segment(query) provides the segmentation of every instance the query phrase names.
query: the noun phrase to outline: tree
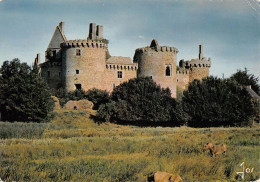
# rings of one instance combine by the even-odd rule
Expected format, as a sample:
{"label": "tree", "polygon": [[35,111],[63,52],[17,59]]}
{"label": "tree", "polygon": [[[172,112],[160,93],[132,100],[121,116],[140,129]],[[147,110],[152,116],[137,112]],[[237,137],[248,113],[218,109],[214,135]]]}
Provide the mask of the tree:
{"label": "tree", "polygon": [[48,115],[53,109],[54,103],[51,97],[50,91],[47,85],[43,79],[39,75],[37,69],[33,70],[25,63],[20,63],[19,59],[14,59],[11,61],[5,61],[2,66],[0,70],[0,98],[0,102],[2,114],[2,119],[10,121],[27,121],[25,122],[34,121],[39,122],[47,119]]}
{"label": "tree", "polygon": [[174,98],[171,97],[170,89],[164,89],[157,85],[151,78],[146,77],[144,78],[136,78],[123,83],[115,88],[112,93],[110,102],[104,104],[99,107],[97,116],[105,120],[109,120],[115,122],[127,124],[144,125],[179,125],[178,117],[176,113],[176,108],[177,104]]}
{"label": "tree", "polygon": [[231,79],[235,81],[239,84],[243,86],[246,86],[251,85],[251,87],[259,96],[260,94],[260,85],[258,84],[259,80],[259,78],[254,76],[253,74],[249,74],[247,68],[246,70],[246,67],[244,71],[240,70],[239,70],[234,74],[230,77]]}
{"label": "tree", "polygon": [[109,102],[110,97],[108,92],[106,91],[94,88],[89,90],[88,90],[86,94],[86,98],[90,101],[92,101],[94,105],[93,109],[96,110],[98,109],[101,104],[104,104]]}
{"label": "tree", "polygon": [[184,96],[182,100],[184,111],[188,113],[191,118],[188,123],[190,126],[197,127],[226,126],[241,126],[250,124],[250,119],[254,114],[255,110],[252,101],[251,97],[245,88],[238,86],[235,82],[230,79],[221,79],[214,77],[209,77],[202,80],[203,81],[195,80],[189,84],[188,89],[183,92]]}

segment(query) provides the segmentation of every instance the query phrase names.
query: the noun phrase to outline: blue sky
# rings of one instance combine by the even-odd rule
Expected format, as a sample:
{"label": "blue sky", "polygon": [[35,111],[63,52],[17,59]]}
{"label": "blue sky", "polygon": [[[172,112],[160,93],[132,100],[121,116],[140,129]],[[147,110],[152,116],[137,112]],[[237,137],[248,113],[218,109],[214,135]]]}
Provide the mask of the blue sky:
{"label": "blue sky", "polygon": [[41,53],[41,62],[44,62],[44,53],[56,27],[60,21],[65,22],[65,34],[68,39],[85,39],[88,35],[89,23],[94,22],[104,26],[104,37],[110,41],[109,46],[110,54],[114,56],[127,56],[133,58],[135,49],[140,47],[149,46],[152,39],[156,39],[160,45],[174,46],[179,50],[177,60],[183,59],[187,60],[198,57],[198,44],[204,44],[204,57],[210,57],[212,61],[212,66],[209,74],[221,77],[223,72],[226,78],[238,70],[246,68],[256,76],[260,77],[260,0],[254,0],[15,0],[0,0],[0,63],[2,65],[3,61],[18,58],[23,62],[32,63],[37,53]]}

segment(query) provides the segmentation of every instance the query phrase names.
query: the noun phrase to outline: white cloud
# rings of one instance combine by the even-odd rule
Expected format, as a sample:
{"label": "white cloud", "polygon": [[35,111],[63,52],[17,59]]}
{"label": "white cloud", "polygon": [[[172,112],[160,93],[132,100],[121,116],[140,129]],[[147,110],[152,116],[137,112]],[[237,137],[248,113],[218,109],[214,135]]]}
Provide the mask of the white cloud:
{"label": "white cloud", "polygon": [[138,38],[141,39],[145,39],[145,37],[141,35],[139,35]]}
{"label": "white cloud", "polygon": [[1,3],[3,1],[1,0],[0,0]]}

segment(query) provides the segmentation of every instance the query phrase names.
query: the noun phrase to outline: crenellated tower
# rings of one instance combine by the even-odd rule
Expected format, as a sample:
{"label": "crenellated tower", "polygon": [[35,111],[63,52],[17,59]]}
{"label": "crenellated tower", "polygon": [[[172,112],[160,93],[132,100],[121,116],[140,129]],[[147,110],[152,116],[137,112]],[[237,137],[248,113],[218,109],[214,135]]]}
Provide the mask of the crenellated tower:
{"label": "crenellated tower", "polygon": [[134,62],[138,62],[138,68],[137,77],[150,77],[158,84],[163,88],[167,88],[168,87],[171,91],[172,97],[176,97],[176,56],[178,52],[177,48],[173,47],[163,46],[159,46],[158,42],[154,39],[149,47],[145,47],[136,49],[134,57]]}
{"label": "crenellated tower", "polygon": [[183,90],[185,90],[190,82],[192,82],[194,79],[201,80],[206,77],[209,76],[209,69],[211,66],[211,59],[203,56],[203,45],[199,45],[199,53],[198,58],[189,60],[187,61],[181,60],[179,61],[179,65],[177,69],[177,85],[178,89]]}
{"label": "crenellated tower", "polygon": [[97,27],[95,23],[90,23],[89,30],[89,35],[87,39],[83,40],[72,40],[66,41],[61,44],[62,50],[62,84],[64,88],[68,91],[72,91],[76,89],[80,89],[87,90],[93,88],[103,89],[104,81],[104,73],[106,65],[106,56],[107,44],[102,42],[103,36],[103,30],[102,26],[98,25]]}

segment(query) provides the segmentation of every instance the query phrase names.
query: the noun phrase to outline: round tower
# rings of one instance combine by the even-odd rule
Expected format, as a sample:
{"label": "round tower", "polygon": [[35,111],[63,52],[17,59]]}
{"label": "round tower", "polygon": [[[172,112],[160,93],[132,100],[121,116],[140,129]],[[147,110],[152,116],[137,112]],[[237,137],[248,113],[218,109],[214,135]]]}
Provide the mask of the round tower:
{"label": "round tower", "polygon": [[150,77],[158,84],[163,88],[167,88],[168,87],[171,91],[172,97],[176,98],[176,83],[177,79],[176,74],[176,56],[178,52],[178,51],[175,47],[159,46],[156,40],[152,40],[150,47],[139,48],[135,50],[134,62],[138,62],[138,71],[137,76],[140,77]]}
{"label": "round tower", "polygon": [[86,91],[92,88],[104,89],[103,86],[104,74],[106,63],[105,64],[106,58],[106,53],[107,45],[100,41],[96,40],[86,39],[88,40],[71,40],[67,41],[62,44],[62,83],[64,88],[68,91],[73,91],[76,89],[81,89]]}

